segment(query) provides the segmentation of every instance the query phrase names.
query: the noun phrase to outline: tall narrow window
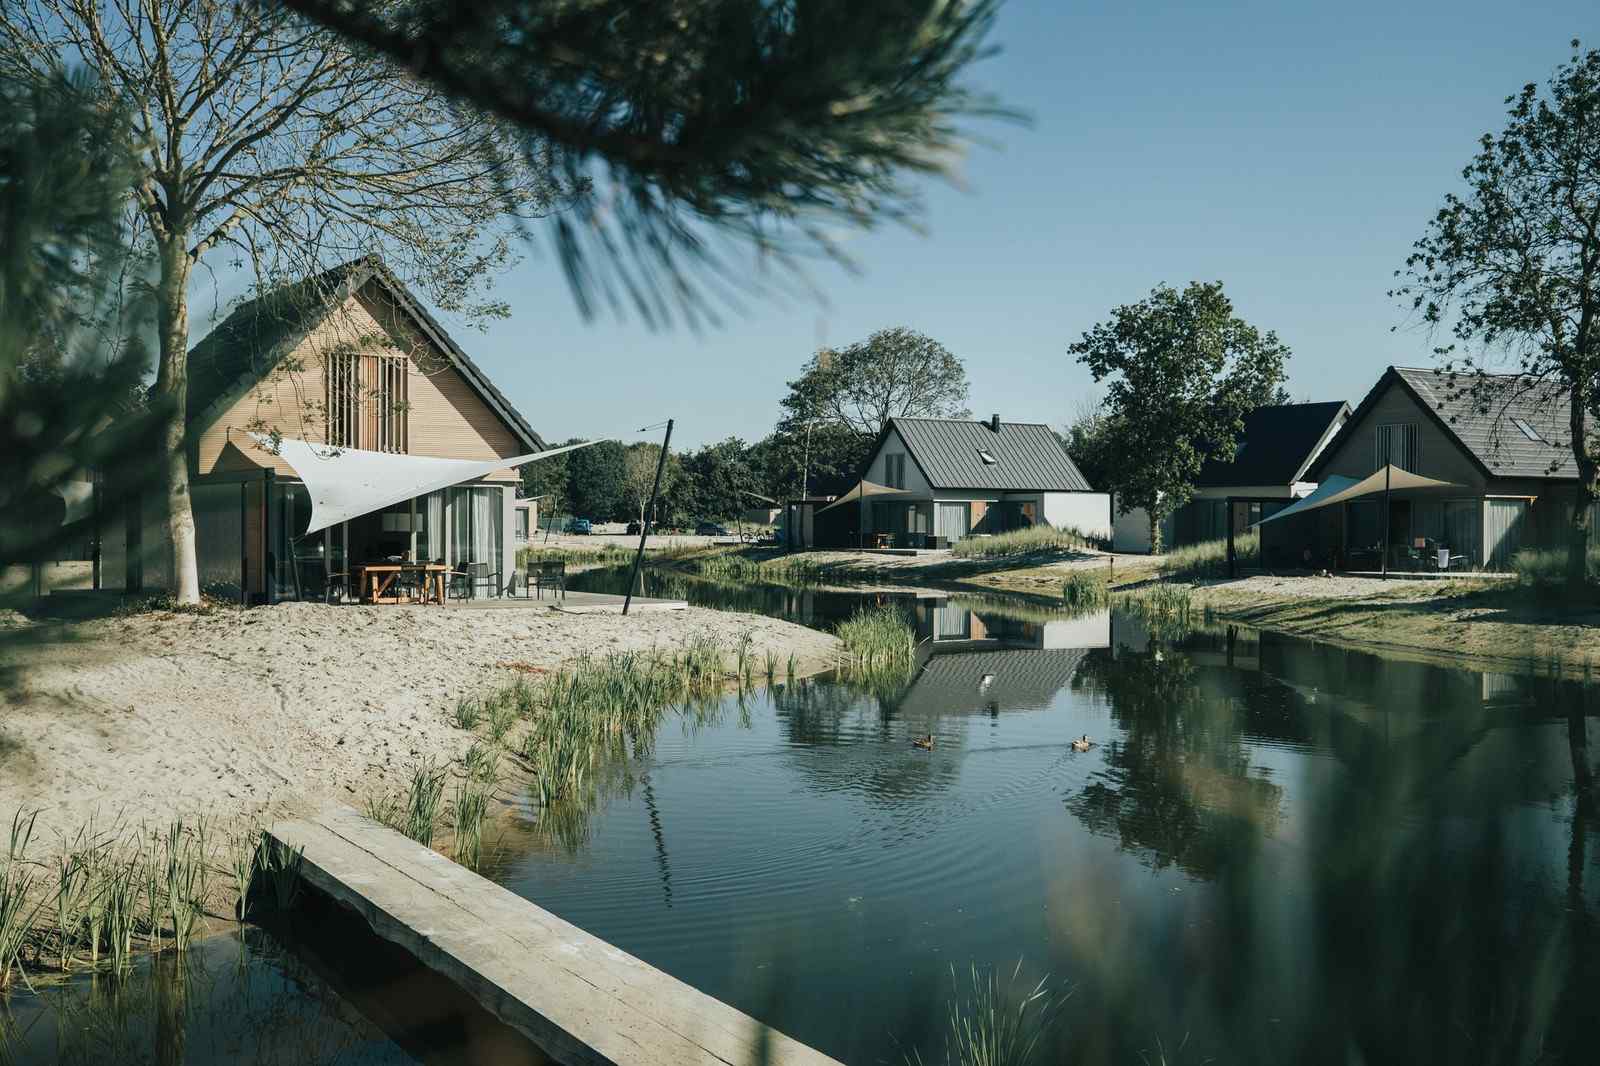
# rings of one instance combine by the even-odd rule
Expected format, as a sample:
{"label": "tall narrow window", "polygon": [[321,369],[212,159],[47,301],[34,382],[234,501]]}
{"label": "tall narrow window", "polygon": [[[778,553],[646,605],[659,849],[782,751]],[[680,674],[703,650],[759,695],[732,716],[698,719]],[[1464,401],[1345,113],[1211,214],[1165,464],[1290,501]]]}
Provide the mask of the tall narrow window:
{"label": "tall narrow window", "polygon": [[1375,435],[1375,469],[1381,470],[1385,464],[1391,464],[1401,469],[1415,472],[1418,457],[1417,428],[1415,424],[1377,425]]}
{"label": "tall narrow window", "polygon": [[326,442],[334,447],[356,448],[360,446],[360,357],[356,353],[331,353],[326,360],[327,395],[326,400]]}
{"label": "tall narrow window", "polygon": [[373,450],[402,453],[407,450],[406,397],[406,357],[402,355],[373,356],[375,381],[373,392],[375,430]]}

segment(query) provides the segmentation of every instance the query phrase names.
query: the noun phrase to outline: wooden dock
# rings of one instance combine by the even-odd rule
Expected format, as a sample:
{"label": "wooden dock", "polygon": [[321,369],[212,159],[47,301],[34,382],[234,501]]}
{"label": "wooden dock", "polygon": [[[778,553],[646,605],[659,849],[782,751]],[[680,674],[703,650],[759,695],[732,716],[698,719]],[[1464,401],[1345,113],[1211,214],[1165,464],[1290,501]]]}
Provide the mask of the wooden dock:
{"label": "wooden dock", "polygon": [[312,819],[278,823],[267,832],[279,842],[304,849],[303,877],[311,888],[354,910],[379,934],[449,979],[558,1063],[627,1066],[839,1066],[835,1061],[641,961],[447,859],[345,807],[332,807]]}

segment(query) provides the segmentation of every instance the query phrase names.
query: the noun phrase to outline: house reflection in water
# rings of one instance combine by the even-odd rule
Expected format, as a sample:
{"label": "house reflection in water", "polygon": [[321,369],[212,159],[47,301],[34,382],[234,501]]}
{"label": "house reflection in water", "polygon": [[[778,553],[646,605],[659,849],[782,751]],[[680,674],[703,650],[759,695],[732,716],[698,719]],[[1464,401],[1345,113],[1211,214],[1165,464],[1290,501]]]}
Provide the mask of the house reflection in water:
{"label": "house reflection in water", "polygon": [[988,608],[959,597],[918,598],[914,610],[918,642],[931,642],[941,650],[948,645],[965,645],[972,651],[999,648],[1066,649],[1109,648],[1111,644],[1111,615],[1108,609],[1074,616],[1042,610],[1035,614]]}

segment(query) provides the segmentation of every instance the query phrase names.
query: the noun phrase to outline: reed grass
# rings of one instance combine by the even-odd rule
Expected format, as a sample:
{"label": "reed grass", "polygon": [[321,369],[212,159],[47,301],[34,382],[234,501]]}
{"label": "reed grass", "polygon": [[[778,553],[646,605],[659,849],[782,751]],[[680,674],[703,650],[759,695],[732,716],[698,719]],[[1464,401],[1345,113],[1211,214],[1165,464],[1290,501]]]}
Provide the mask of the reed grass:
{"label": "reed grass", "polygon": [[1077,551],[1108,546],[1104,539],[1091,536],[1075,528],[1038,524],[989,536],[972,536],[955,541],[950,548],[952,556],[960,558],[989,558],[1048,552]]}
{"label": "reed grass", "polygon": [[263,903],[279,911],[287,911],[294,906],[303,890],[304,848],[287,845],[273,837],[263,834],[255,851],[250,902],[252,906]]}
{"label": "reed grass", "polygon": [[499,693],[488,702],[487,729],[490,741],[498,746],[502,743],[520,717],[520,708],[514,697],[506,693]]}
{"label": "reed grass", "polygon": [[836,634],[841,643],[843,670],[854,679],[871,684],[891,679],[908,677],[915,664],[915,631],[903,613],[893,606],[862,607],[837,627]]}
{"label": "reed grass", "polygon": [[26,854],[38,812],[25,815],[20,810],[13,815],[9,844],[0,873],[0,992],[8,991],[14,969],[19,972],[22,952],[31,939],[34,922],[42,906],[41,902],[33,897],[37,876],[27,863]]}
{"label": "reed grass", "polygon": [[1102,575],[1079,570],[1070,571],[1063,583],[1062,596],[1063,602],[1068,608],[1076,610],[1088,610],[1101,608],[1109,604],[1110,596],[1108,583]]}
{"label": "reed grass", "polygon": [[458,783],[451,807],[455,862],[475,871],[481,863],[482,853],[482,827],[488,812],[488,794],[482,787],[470,781]]}
{"label": "reed grass", "polygon": [[463,697],[457,701],[454,710],[454,720],[457,727],[470,732],[476,728],[482,716],[482,707],[478,700],[468,697]]}
{"label": "reed grass", "polygon": [[1167,581],[1159,581],[1146,586],[1118,594],[1113,601],[1116,607],[1139,618],[1150,629],[1151,635],[1163,639],[1178,639],[1187,634],[1194,625],[1192,591],[1187,585]]}
{"label": "reed grass", "polygon": [[738,552],[724,552],[697,557],[688,563],[687,567],[701,577],[721,581],[794,585],[806,585],[820,583],[827,574],[827,568],[816,560],[800,556],[782,556],[766,559],[756,559]]}
{"label": "reed grass", "polygon": [[[1543,590],[1565,588],[1569,583],[1567,573],[1567,550],[1563,547],[1551,549],[1524,549],[1513,554],[1511,566],[1519,584]],[[1589,582],[1600,580],[1600,543],[1594,539],[1599,533],[1591,533],[1591,544],[1586,555],[1586,577]]]}
{"label": "reed grass", "polygon": [[[1228,576],[1227,542],[1224,538],[1175,548],[1166,553],[1160,565],[1160,574],[1170,579],[1193,580],[1207,578],[1222,578]],[[1253,569],[1260,567],[1260,533],[1253,531],[1235,536],[1235,558],[1238,568]]]}
{"label": "reed grass", "polygon": [[469,781],[487,783],[492,785],[499,780],[500,755],[494,748],[475,742],[463,756],[463,769]]}
{"label": "reed grass", "polygon": [[[1061,994],[1050,988],[1048,974],[1030,987],[1020,979],[1021,959],[1007,977],[1001,978],[994,968],[981,972],[975,964],[970,969],[967,989],[963,990],[955,968],[951,967],[952,994],[948,1008],[944,1062],[949,1066],[1026,1066],[1045,1050],[1044,1042],[1055,1026],[1070,991]],[[907,1066],[921,1066],[924,1062],[919,1051],[905,1058]]]}

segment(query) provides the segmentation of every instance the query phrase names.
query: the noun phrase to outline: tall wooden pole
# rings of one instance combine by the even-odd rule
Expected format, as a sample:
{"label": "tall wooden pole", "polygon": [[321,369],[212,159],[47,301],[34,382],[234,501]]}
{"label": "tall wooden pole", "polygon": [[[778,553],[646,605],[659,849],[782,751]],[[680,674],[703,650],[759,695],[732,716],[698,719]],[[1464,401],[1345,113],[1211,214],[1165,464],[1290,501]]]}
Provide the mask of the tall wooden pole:
{"label": "tall wooden pole", "polygon": [[622,613],[625,617],[629,612],[635,582],[638,578],[648,537],[652,528],[656,503],[675,420],[669,419],[666,424],[665,434],[652,487],[650,501],[641,530],[640,540],[630,575]]}
{"label": "tall wooden pole", "polygon": [[1390,546],[1391,522],[1390,489],[1391,466],[1386,453],[1385,475],[1384,516],[1382,554],[1382,564],[1381,579],[1386,581],[1388,569],[1387,563]]}

